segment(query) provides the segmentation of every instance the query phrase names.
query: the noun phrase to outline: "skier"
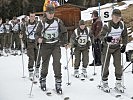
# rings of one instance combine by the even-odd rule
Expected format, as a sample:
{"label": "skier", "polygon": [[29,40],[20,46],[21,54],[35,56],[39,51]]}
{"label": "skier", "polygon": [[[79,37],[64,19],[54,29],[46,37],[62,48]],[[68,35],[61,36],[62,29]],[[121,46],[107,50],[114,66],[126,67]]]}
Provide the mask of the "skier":
{"label": "skier", "polygon": [[41,43],[41,51],[42,61],[42,65],[40,81],[40,85],[42,90],[46,90],[46,77],[48,73],[48,68],[51,55],[53,56],[53,68],[55,76],[55,84],[56,92],[60,94],[62,93],[62,89],[61,86],[62,80],[61,65],[60,61],[61,57],[61,54],[60,43],[62,39],[64,43],[64,45],[66,48],[67,50],[67,40],[68,42],[67,35],[67,31],[62,21],[58,18],[56,18],[54,17],[55,9],[53,5],[49,4],[46,8],[46,16],[39,24],[37,28],[36,34],[35,36],[38,41],[38,43]]}
{"label": "skier", "polygon": [[0,56],[2,56],[4,52],[3,49],[4,43],[4,39],[5,27],[3,23],[2,22],[2,18],[0,16]]}
{"label": "skier", "polygon": [[[40,60],[41,59],[40,55],[41,54],[37,55],[38,54],[38,50],[37,43],[36,43],[34,35],[35,35],[35,32],[37,28],[38,23],[35,21],[35,14],[31,13],[30,12],[29,19],[24,26],[23,24],[21,28],[21,32],[22,34],[20,35],[20,39],[21,38],[24,36],[22,35],[26,33],[27,37],[27,54],[29,58],[28,67],[29,75],[29,79],[35,81],[37,80],[33,80],[34,74],[33,75],[34,67],[33,69],[34,65],[36,65],[35,72],[36,77],[34,79],[37,77],[38,79],[39,75]],[[38,55],[38,60],[36,64],[37,57]]]}
{"label": "skier", "polygon": [[[20,23],[19,25],[17,17],[13,17],[13,23],[11,24],[12,26],[12,44],[11,42],[12,46],[11,49],[14,50],[15,50],[14,55],[17,55],[17,53],[18,55],[17,50],[20,50],[20,41],[19,37],[20,31]],[[15,46],[14,48],[14,44],[15,42]]]}
{"label": "skier", "polygon": [[10,23],[9,25],[9,19],[6,19],[6,23],[4,24],[5,26],[5,31],[4,40],[5,38],[4,42],[5,40],[4,45],[5,49],[5,53],[11,53],[11,40],[12,34],[11,33],[12,27]]}
{"label": "skier", "polygon": [[94,59],[92,63],[88,65],[91,66],[95,66],[93,65],[97,66],[100,66],[101,64],[101,44],[100,37],[99,37],[101,33],[101,31],[103,24],[102,26],[102,22],[100,18],[99,16],[98,18],[98,13],[95,9],[92,14],[93,21],[91,29],[91,32],[94,36],[94,44],[92,44],[92,51],[94,55],[93,54]]}
{"label": "skier", "polygon": [[79,27],[75,29],[73,34],[72,34],[70,39],[70,43],[72,47],[72,48],[76,48],[74,50],[75,57],[74,72],[74,76],[77,78],[79,78],[79,69],[81,58],[81,53],[82,55],[82,60],[83,64],[82,69],[82,74],[80,74],[84,77],[87,77],[87,71],[86,69],[88,65],[89,59],[89,55],[90,41],[90,37],[92,38],[91,34],[89,33],[89,29],[90,28],[86,27],[84,20],[80,20],[79,23]]}
{"label": "skier", "polygon": [[[112,20],[111,20],[106,24],[108,25],[104,25],[101,36],[101,39],[103,43],[101,44],[103,44],[102,53],[102,86],[104,91],[106,92],[110,92],[110,89],[108,85],[109,66],[111,54],[113,57],[113,61],[115,62],[113,62],[115,69],[115,74],[116,80],[115,87],[118,91],[123,92],[124,92],[124,87],[122,85],[122,75],[123,71],[122,73],[121,58],[121,53],[124,53],[125,51],[128,40],[127,37],[128,37],[127,33],[127,29],[123,21],[121,21],[121,11],[118,9],[114,9],[112,13]],[[120,43],[122,43],[122,46],[120,46]]]}

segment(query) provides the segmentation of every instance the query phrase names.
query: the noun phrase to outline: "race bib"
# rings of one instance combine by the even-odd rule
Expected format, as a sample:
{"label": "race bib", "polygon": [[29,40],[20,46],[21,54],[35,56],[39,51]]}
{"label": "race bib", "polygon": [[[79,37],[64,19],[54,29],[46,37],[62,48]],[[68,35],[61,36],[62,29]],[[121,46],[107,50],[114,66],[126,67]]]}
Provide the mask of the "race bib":
{"label": "race bib", "polygon": [[87,41],[87,36],[82,36],[78,39],[78,43],[81,45],[86,45],[86,44],[88,40]]}

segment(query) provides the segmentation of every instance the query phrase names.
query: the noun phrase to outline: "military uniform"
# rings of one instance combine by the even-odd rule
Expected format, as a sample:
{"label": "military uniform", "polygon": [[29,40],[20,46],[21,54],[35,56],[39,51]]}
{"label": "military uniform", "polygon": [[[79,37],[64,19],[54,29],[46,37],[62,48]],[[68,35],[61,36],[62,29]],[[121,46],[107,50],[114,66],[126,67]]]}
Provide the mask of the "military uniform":
{"label": "military uniform", "polygon": [[5,25],[5,36],[4,34],[5,43],[4,47],[7,49],[11,48],[11,34],[12,36],[11,32],[12,28],[11,24],[7,23],[3,24]]}
{"label": "military uniform", "polygon": [[[20,40],[19,36],[20,32],[20,24],[18,23],[14,23],[13,21],[12,26],[12,44],[11,42],[12,46],[11,48],[16,50],[20,50]],[[14,44],[15,42],[15,46],[14,48]]]}
{"label": "military uniform", "polygon": [[[53,67],[55,79],[55,86],[57,93],[63,92],[62,91],[61,86],[62,80],[61,65],[60,61],[61,57],[61,52],[60,45],[61,41],[64,45],[67,44],[68,40],[67,35],[67,31],[63,23],[59,18],[55,18],[54,16],[55,8],[54,9],[53,5],[49,4],[47,7],[46,13],[46,17],[39,23],[36,33],[36,38],[37,40],[41,39],[42,41],[41,50],[40,50],[42,58],[42,65],[40,81],[41,89],[46,89],[46,77],[48,73],[48,68],[51,55],[52,55],[53,59]],[[47,16],[52,16],[51,19]]]}
{"label": "military uniform", "polygon": [[[62,36],[64,38],[63,41],[64,44],[67,44],[67,32],[66,28],[65,28],[63,23],[60,19],[56,18],[52,19],[53,20],[49,20],[46,18],[41,22],[39,23],[36,33],[36,38],[42,37],[43,38],[43,42],[41,48],[41,54],[43,62],[42,64],[41,77],[45,78],[47,76],[48,72],[48,67],[51,54],[53,57],[53,65],[55,76],[55,78],[60,79],[61,79],[61,65],[60,60],[61,56],[60,41]],[[51,24],[47,30],[43,31],[49,24]]]}
{"label": "military uniform", "polygon": [[4,45],[4,38],[5,28],[4,24],[0,24],[0,49],[2,52]]}
{"label": "military uniform", "polygon": [[[108,84],[107,80],[108,81],[109,70],[109,66],[111,55],[113,56],[113,62],[115,69],[116,84],[116,88],[121,92],[125,92],[124,91],[122,84],[122,75],[123,71],[122,68],[123,66],[121,64],[121,53],[124,53],[125,51],[128,40],[127,37],[128,39],[127,29],[123,21],[120,21],[118,20],[120,20],[121,16],[121,14],[120,10],[116,9],[114,9],[112,13],[112,18],[114,18],[114,16],[116,20],[117,17],[117,19],[119,22],[116,23],[112,20],[115,20],[113,19],[110,21],[105,25],[104,26],[102,31],[101,38],[103,46],[102,51],[102,73],[103,89],[104,89],[109,92]],[[122,46],[120,46],[120,43],[122,43]]]}
{"label": "military uniform", "polygon": [[[35,33],[38,23],[36,21],[32,22],[30,22],[30,19],[26,24],[21,27],[21,31],[24,35],[26,33],[27,38],[26,42],[27,40],[27,54],[29,58],[28,65],[29,74],[30,73],[34,74],[33,73],[34,70],[33,67],[35,64],[37,59],[38,49],[37,42],[35,40],[35,36],[34,38]],[[37,68],[35,69],[39,69],[40,65],[40,62],[41,58],[42,57],[38,56],[38,61],[35,67]]]}
{"label": "military uniform", "polygon": [[[103,41],[102,59],[103,64],[105,62],[103,61],[107,62],[105,64],[105,68],[104,70],[102,79],[104,80],[108,80],[107,79],[109,73],[108,69],[111,55],[113,55],[114,60],[115,72],[116,79],[121,79],[122,73],[121,59],[120,44],[120,38],[122,38],[122,44],[126,46],[128,38],[127,40],[127,29],[125,25],[124,25],[122,21],[117,24],[118,25],[114,24],[111,20],[109,23],[109,26],[105,25],[102,32],[101,36],[103,37],[103,36],[107,37],[105,36],[112,36],[114,39],[110,42],[112,43],[108,44],[107,41],[106,43],[104,39],[102,39]],[[108,54],[107,57],[106,61],[105,61],[105,55],[107,51],[107,45],[109,45]],[[111,28],[111,29],[109,28],[110,26]]]}
{"label": "military uniform", "polygon": [[[72,46],[72,47],[76,48],[74,50],[75,59],[74,68],[75,72],[79,73],[78,72],[79,66],[80,66],[81,58],[81,53],[82,55],[82,63],[83,61],[82,70],[83,70],[82,74],[86,74],[87,71],[86,70],[86,69],[88,65],[89,59],[89,55],[90,41],[91,41],[90,36],[92,39],[92,36],[89,32],[89,28],[87,28],[86,25],[84,29],[82,29],[79,27],[75,29],[73,34],[71,35],[70,42]],[[85,24],[83,20],[82,20],[79,21],[79,26],[83,24],[84,26]],[[77,74],[76,77],[78,77]],[[84,75],[86,76],[88,75]]]}

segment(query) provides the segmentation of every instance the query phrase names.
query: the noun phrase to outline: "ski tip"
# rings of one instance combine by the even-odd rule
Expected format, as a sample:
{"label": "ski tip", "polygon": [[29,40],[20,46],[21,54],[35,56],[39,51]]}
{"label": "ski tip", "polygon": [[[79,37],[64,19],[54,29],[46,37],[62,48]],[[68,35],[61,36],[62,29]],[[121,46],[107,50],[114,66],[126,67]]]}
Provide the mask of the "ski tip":
{"label": "ski tip", "polygon": [[65,97],[64,100],[69,100],[70,98],[69,97]]}
{"label": "ski tip", "polygon": [[84,81],[86,79],[82,78],[81,81]]}
{"label": "ski tip", "polygon": [[130,98],[133,99],[133,97]]}
{"label": "ski tip", "polygon": [[115,96],[117,98],[122,96],[120,94]]}
{"label": "ski tip", "polygon": [[94,78],[90,78],[90,81],[94,81]]}
{"label": "ski tip", "polygon": [[22,76],[22,78],[26,78],[26,76]]}
{"label": "ski tip", "polygon": [[49,90],[46,94],[46,95],[51,96],[52,94]]}

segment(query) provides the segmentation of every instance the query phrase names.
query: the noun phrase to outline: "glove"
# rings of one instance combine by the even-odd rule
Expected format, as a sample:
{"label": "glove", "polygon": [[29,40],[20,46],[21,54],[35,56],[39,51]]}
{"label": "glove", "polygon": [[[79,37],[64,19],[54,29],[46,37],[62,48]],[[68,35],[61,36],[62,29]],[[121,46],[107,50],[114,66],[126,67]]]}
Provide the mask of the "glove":
{"label": "glove", "polygon": [[126,49],[126,46],[124,44],[120,49],[121,53],[124,53]]}
{"label": "glove", "polygon": [[105,41],[110,42],[112,42],[110,41],[114,38],[111,36],[107,36],[106,38],[105,36]]}
{"label": "glove", "polygon": [[93,42],[92,47],[95,47],[95,44]]}

